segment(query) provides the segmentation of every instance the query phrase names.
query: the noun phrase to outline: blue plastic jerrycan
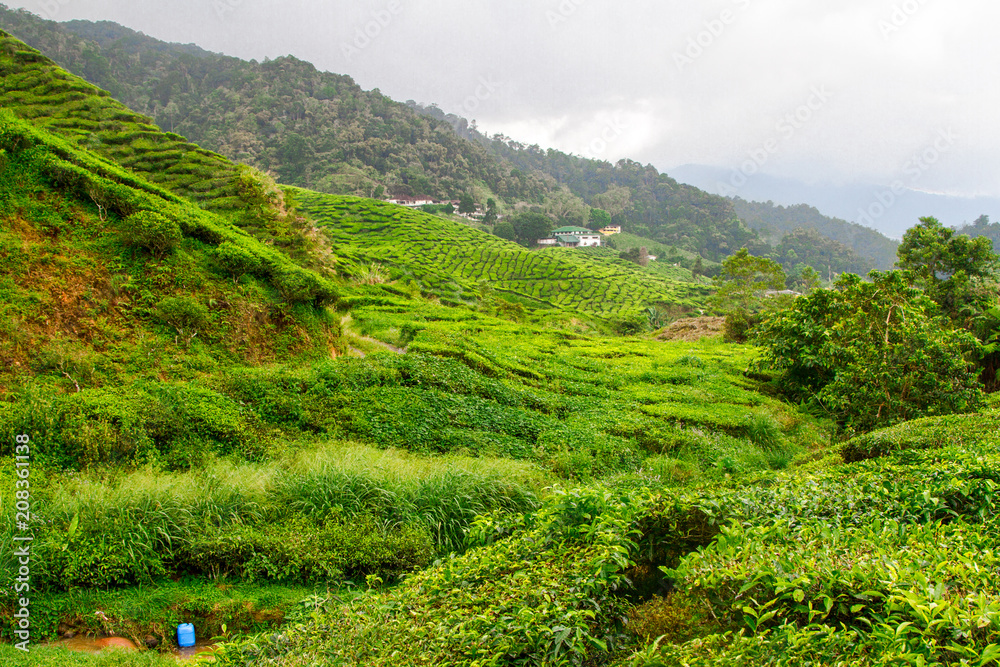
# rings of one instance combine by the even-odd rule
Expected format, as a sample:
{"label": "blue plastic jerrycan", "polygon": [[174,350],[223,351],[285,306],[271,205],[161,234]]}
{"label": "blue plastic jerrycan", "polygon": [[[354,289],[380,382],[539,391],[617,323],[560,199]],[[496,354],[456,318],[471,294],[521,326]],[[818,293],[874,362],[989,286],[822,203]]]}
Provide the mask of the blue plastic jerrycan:
{"label": "blue plastic jerrycan", "polygon": [[194,626],[190,623],[178,624],[177,631],[177,639],[179,647],[184,648],[194,646],[195,642],[195,633]]}

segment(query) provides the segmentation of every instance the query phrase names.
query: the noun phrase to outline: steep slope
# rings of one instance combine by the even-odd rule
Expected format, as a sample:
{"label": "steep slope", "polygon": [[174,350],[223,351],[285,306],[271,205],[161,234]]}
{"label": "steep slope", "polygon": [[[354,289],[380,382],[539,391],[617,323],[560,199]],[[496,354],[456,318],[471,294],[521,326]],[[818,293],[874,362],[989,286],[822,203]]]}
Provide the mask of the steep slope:
{"label": "steep slope", "polygon": [[[300,352],[323,350],[334,343],[337,334],[322,310],[336,299],[336,288],[326,279],[293,263],[284,255],[232,225],[226,219],[206,211],[124,169],[0,109],[0,216],[2,240],[3,320],[6,335],[0,341],[4,372],[17,376],[40,368],[72,380],[78,371],[107,381],[118,373],[117,365],[129,366],[152,344],[157,350],[155,358],[166,367],[153,366],[149,371],[169,374],[169,354],[203,356],[198,363],[274,358]],[[236,260],[249,262],[245,270]]]}

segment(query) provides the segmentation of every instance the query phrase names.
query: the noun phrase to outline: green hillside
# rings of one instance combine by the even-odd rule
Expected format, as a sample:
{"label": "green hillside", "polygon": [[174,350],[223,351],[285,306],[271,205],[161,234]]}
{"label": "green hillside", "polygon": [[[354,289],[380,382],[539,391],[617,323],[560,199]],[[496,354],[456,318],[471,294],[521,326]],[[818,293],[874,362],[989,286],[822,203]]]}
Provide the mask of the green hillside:
{"label": "green hillside", "polygon": [[653,168],[627,160],[614,164],[466,132],[462,137],[443,114],[393,101],[376,91],[363,91],[350,77],[317,71],[312,65],[290,56],[259,63],[218,55],[187,45],[167,44],[110,22],[75,21],[59,24],[0,6],[0,26],[37,48],[69,70],[110,91],[119,100],[153,118],[157,124],[231,158],[275,174],[284,183],[327,193],[370,196],[380,192],[454,199],[469,192],[483,207],[492,196],[507,210],[522,202],[540,207],[560,225],[586,223],[589,207],[606,208],[626,229],[717,261],[745,245],[761,255],[770,249],[753,231],[738,222],[730,201],[677,182]]}
{"label": "green hillside", "polygon": [[608,319],[634,316],[639,309],[659,303],[695,309],[709,291],[697,284],[663,279],[628,262],[602,261],[591,254],[568,249],[529,251],[518,245],[447,220],[375,201],[298,191],[296,195],[302,209],[328,233],[337,252],[361,264],[380,263],[391,269],[393,279],[415,279],[423,289],[459,302],[475,303],[484,287],[536,309],[551,309]]}
{"label": "green hillside", "polygon": [[[1000,661],[1000,450],[998,401],[981,413],[940,416],[951,403],[932,402],[933,415],[841,441],[830,408],[812,396],[788,403],[783,385],[856,378],[868,412],[882,416],[878,387],[897,388],[897,365],[943,397],[968,389],[981,399],[970,364],[957,352],[946,360],[951,376],[936,373],[948,326],[932,302],[897,274],[869,283],[847,280],[868,302],[837,305],[844,292],[820,289],[778,314],[790,339],[765,350],[808,348],[795,364],[761,365],[762,349],[712,338],[666,342],[650,331],[654,314],[689,311],[706,303],[706,288],[675,263],[696,258],[659,247],[668,262],[641,268],[608,249],[530,251],[458,222],[373,200],[278,185],[260,174],[165,132],[4,32],[0,37],[0,580],[0,664],[34,667],[176,665],[171,649],[177,623],[192,622],[200,639],[222,643],[212,665],[642,667],[732,665],[993,665]],[[135,653],[74,654],[57,640],[68,632],[158,645]],[[90,46],[56,33],[102,72]],[[30,591],[9,585],[29,567]],[[968,279],[957,273],[939,284],[947,291]],[[621,237],[623,247],[647,242],[635,235]],[[30,652],[14,646],[30,629]],[[18,552],[31,536],[29,564]]]}

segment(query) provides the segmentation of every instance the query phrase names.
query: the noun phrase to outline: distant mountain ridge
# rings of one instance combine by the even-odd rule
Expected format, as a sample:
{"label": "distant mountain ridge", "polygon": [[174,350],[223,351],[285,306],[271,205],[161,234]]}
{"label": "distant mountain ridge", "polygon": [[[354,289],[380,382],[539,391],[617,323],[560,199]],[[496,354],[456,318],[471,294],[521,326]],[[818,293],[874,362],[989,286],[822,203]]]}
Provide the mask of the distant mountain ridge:
{"label": "distant mountain ridge", "polygon": [[888,238],[873,229],[835,218],[824,216],[814,207],[804,204],[793,206],[780,206],[770,202],[750,202],[736,196],[734,203],[738,216],[765,239],[778,244],[784,236],[802,228],[814,229],[826,237],[849,247],[856,254],[869,259],[875,268],[883,270],[891,268],[895,262],[899,242]]}
{"label": "distant mountain ridge", "polygon": [[[843,185],[821,184],[808,184],[795,180],[758,174],[748,178],[746,184],[739,188],[734,195],[744,199],[762,202],[772,201],[776,204],[791,207],[807,202],[825,215],[871,228],[890,238],[901,239],[906,230],[916,224],[920,217],[933,216],[946,225],[958,228],[971,223],[983,214],[1000,219],[1000,199],[989,197],[964,197],[924,192],[913,187],[904,189],[901,194],[893,193],[889,186],[876,183],[858,183]],[[733,195],[732,188],[728,186],[734,170],[700,165],[683,165],[670,171],[676,179],[716,194]]]}
{"label": "distant mountain ridge", "polygon": [[[504,213],[529,209],[548,214],[555,225],[587,225],[590,207],[606,209],[625,231],[717,261],[745,246],[756,255],[774,254],[783,239],[762,240],[755,229],[741,222],[731,200],[679,182],[651,166],[624,159],[615,164],[525,145],[505,136],[485,137],[466,121],[432,107],[395,102],[376,91],[363,91],[350,77],[318,71],[311,64],[289,56],[259,63],[212,53],[194,45],[168,44],[111,22],[71,21],[61,25],[0,5],[0,24],[62,65],[99,86],[166,129],[232,159],[273,173],[283,183],[329,193],[383,198],[388,195],[424,195],[451,200],[468,193],[482,206],[492,197]],[[877,263],[853,257],[840,246],[824,243],[806,255],[836,259],[816,263],[821,272],[832,266],[855,267],[863,273]],[[801,235],[791,242],[798,247],[814,238]]]}

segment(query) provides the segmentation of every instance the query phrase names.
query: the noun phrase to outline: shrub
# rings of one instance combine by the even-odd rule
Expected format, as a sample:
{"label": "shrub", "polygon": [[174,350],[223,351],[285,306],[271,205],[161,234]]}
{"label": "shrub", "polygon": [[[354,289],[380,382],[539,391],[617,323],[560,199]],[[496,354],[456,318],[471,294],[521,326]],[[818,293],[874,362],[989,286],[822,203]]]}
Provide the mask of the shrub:
{"label": "shrub", "polygon": [[142,248],[150,252],[154,257],[161,258],[175,249],[180,243],[183,237],[179,224],[174,220],[153,211],[143,210],[128,216],[123,220],[120,226],[120,231],[123,242],[127,245]]}
{"label": "shrub", "polygon": [[235,277],[247,274],[255,275],[260,273],[263,269],[261,258],[249,248],[231,241],[226,241],[220,245],[213,252],[214,257],[225,271]]}
{"label": "shrub", "polygon": [[174,328],[179,336],[185,339],[187,344],[208,324],[208,311],[206,307],[191,297],[168,297],[158,302],[153,311],[154,316],[157,320]]}
{"label": "shrub", "polygon": [[780,385],[783,392],[796,400],[813,400],[832,415],[845,433],[862,433],[917,417],[975,411],[981,406],[983,396],[972,366],[965,355],[976,346],[974,338],[966,332],[953,329],[945,319],[938,317],[938,307],[918,290],[908,286],[901,272],[872,272],[869,283],[850,273],[839,278],[833,290],[814,290],[810,295],[798,298],[790,309],[772,314],[762,325],[758,340],[766,347],[760,367],[781,372]]}

